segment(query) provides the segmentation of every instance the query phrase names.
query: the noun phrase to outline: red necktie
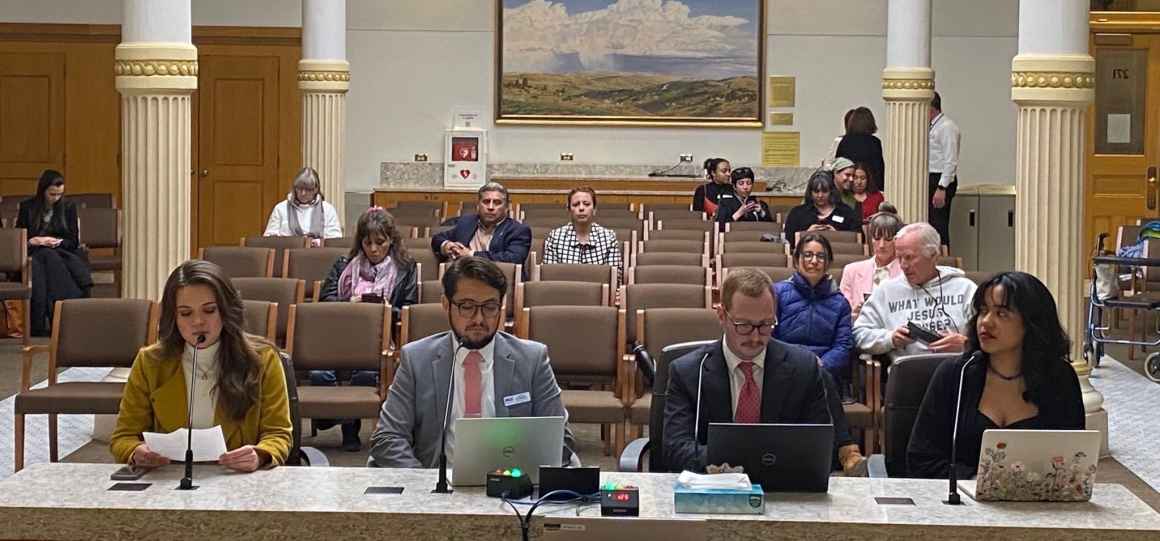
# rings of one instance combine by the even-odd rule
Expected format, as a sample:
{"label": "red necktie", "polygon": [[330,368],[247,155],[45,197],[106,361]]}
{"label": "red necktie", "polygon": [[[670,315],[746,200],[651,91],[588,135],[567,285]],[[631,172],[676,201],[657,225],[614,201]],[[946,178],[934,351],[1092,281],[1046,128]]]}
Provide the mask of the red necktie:
{"label": "red necktie", "polygon": [[483,360],[482,355],[477,351],[473,350],[468,352],[463,364],[464,368],[464,416],[470,418],[477,418],[482,416],[481,401],[482,392],[481,389],[481,370],[480,366]]}
{"label": "red necktie", "polygon": [[754,362],[744,361],[737,366],[744,372],[745,380],[739,393],[734,422],[739,423],[747,423],[751,424],[760,422],[760,391],[753,376]]}

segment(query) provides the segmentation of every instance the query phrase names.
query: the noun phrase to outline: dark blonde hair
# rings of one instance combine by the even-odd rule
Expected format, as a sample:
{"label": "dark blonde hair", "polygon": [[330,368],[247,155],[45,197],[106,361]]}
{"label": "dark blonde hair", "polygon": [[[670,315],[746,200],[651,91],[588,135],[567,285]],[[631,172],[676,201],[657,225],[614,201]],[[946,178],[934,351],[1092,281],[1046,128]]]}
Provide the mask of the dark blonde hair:
{"label": "dark blonde hair", "polygon": [[263,338],[247,334],[244,330],[244,304],[225,271],[216,264],[201,260],[188,260],[174,269],[166,281],[162,298],[158,344],[165,358],[181,358],[186,342],[177,325],[177,294],[180,289],[196,285],[205,285],[213,292],[222,323],[218,359],[220,368],[216,386],[217,396],[224,412],[234,419],[243,419],[250,408],[258,402],[261,359],[258,351],[275,347]]}
{"label": "dark blonde hair", "polygon": [[572,197],[578,193],[588,193],[592,199],[593,207],[597,207],[597,196],[595,190],[589,186],[581,186],[570,190],[567,196],[566,204],[566,208],[570,208],[572,201]]}
{"label": "dark blonde hair", "polygon": [[767,290],[773,296],[772,279],[764,272],[754,267],[740,267],[730,270],[722,285],[721,296],[721,301],[726,311],[731,309],[734,294],[738,292],[747,297],[758,298]]}

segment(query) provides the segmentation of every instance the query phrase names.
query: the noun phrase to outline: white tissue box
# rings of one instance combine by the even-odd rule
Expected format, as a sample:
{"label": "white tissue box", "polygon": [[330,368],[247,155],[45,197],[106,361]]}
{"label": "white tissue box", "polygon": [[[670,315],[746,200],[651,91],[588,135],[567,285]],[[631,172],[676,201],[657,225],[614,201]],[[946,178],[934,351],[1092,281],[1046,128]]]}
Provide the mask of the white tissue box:
{"label": "white tissue box", "polygon": [[751,514],[760,515],[764,513],[764,495],[761,485],[753,484],[749,490],[737,489],[691,489],[680,487],[674,487],[674,505],[676,513],[723,514]]}

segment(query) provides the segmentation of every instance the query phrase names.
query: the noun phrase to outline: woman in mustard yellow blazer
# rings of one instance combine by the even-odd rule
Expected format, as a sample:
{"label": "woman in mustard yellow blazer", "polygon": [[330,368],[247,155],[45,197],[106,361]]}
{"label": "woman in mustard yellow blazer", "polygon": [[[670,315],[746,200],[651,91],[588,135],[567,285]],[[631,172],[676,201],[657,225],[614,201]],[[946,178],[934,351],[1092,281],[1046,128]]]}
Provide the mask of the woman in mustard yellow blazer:
{"label": "woman in mustard yellow blazer", "polygon": [[195,260],[185,262],[171,273],[164,288],[159,341],[138,351],[124,391],[110,449],[117,461],[148,468],[169,463],[169,459],[150,450],[143,440],[143,431],[167,433],[185,427],[189,417],[195,429],[221,425],[228,451],[219,457],[220,464],[234,470],[251,472],[266,464],[283,464],[291,448],[292,430],[284,372],[275,346],[243,331],[244,308],[240,297],[223,270],[211,262]]}

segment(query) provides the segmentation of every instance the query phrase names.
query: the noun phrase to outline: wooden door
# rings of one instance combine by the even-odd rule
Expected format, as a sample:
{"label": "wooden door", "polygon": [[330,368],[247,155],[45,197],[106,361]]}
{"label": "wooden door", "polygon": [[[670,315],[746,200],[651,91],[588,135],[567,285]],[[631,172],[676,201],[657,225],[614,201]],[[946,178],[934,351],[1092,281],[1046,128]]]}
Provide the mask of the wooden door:
{"label": "wooden door", "polygon": [[1104,248],[1115,249],[1116,230],[1122,225],[1134,224],[1139,220],[1160,216],[1160,88],[1160,34],[1140,33],[1093,34],[1092,54],[1096,59],[1096,102],[1090,109],[1087,151],[1089,176],[1086,185],[1085,253],[1090,253],[1097,235],[1101,233],[1110,234]]}
{"label": "wooden door", "polygon": [[26,195],[34,192],[39,175],[46,167],[64,171],[65,115],[65,55],[58,53],[0,53],[0,195]]}
{"label": "wooden door", "polygon": [[242,236],[262,234],[271,202],[282,192],[278,177],[279,138],[284,127],[280,125],[279,104],[280,89],[279,58],[271,56],[205,55],[199,57],[199,82],[197,101],[197,141],[194,179],[196,227],[194,246],[236,245]]}

